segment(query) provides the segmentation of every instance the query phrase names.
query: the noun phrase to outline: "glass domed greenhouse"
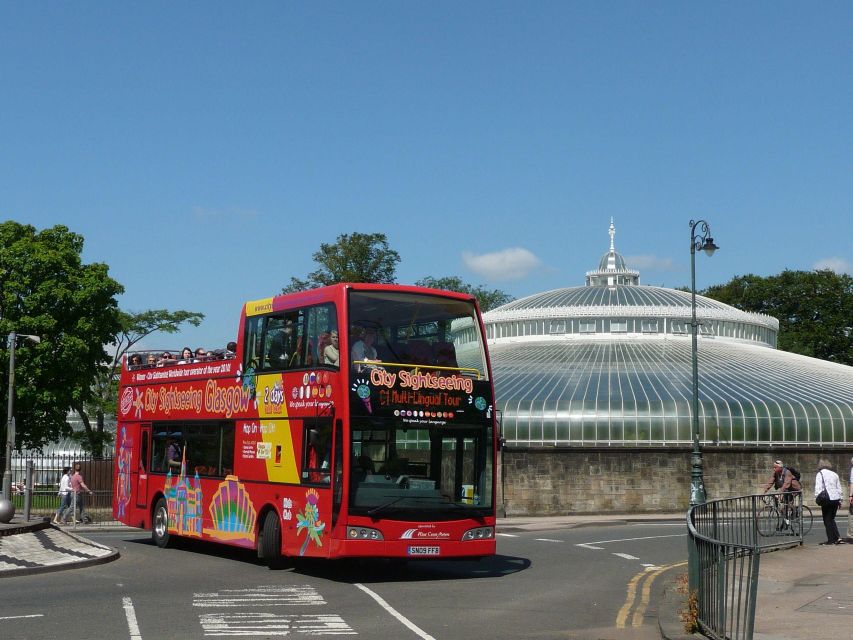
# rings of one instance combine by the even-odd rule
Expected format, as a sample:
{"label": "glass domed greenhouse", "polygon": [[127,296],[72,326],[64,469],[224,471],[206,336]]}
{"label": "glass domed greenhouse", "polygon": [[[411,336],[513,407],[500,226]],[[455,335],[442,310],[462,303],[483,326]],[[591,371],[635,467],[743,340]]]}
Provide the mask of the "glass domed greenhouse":
{"label": "glass domed greenhouse", "polygon": [[[602,258],[597,270],[586,273],[586,285],[544,292],[508,303],[484,315],[503,429],[508,445],[519,447],[663,447],[692,445],[691,422],[692,381],[691,370],[691,294],[667,288],[640,285],[638,272],[629,269],[614,247],[615,228],[610,222],[610,250]],[[701,326],[698,338],[700,441],[704,444],[743,446],[849,447],[853,442],[853,368],[776,350],[779,321],[766,315],[748,313],[697,295],[697,316]]]}

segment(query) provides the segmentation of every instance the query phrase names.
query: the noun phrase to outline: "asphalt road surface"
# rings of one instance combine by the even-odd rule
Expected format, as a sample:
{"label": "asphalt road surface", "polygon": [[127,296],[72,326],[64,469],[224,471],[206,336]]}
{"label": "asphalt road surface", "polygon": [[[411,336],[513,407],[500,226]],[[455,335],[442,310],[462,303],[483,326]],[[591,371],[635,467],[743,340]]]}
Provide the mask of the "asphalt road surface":
{"label": "asphalt road surface", "polygon": [[139,640],[232,637],[263,638],[319,638],[353,636],[421,640],[612,638],[659,638],[655,610],[658,584],[686,570],[686,537],[684,521],[668,523],[639,523],[538,531],[499,529],[498,556],[477,562],[432,562],[348,561],[301,563],[276,572],[265,567],[250,552],[200,543],[182,543],[179,548],[160,550],[150,542],[149,533],[138,531],[91,533],[86,537],[120,549],[121,559],[109,564],[76,570],[0,580],[0,638],[102,638]]}

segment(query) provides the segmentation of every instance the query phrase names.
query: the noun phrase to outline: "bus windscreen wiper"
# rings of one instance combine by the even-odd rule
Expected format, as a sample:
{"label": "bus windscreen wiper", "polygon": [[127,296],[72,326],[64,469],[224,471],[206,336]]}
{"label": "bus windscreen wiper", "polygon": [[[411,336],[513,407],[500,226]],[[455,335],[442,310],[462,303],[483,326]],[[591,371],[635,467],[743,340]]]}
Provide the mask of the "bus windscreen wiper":
{"label": "bus windscreen wiper", "polygon": [[373,508],[366,512],[367,516],[372,516],[403,500],[421,501],[424,500],[433,500],[434,498],[422,496],[398,496],[388,502]]}

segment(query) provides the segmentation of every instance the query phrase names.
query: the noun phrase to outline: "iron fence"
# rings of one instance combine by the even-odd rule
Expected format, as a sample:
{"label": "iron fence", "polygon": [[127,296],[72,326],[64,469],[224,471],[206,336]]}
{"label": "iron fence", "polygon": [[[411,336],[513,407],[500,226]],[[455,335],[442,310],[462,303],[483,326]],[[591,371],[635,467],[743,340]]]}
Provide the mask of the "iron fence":
{"label": "iron fence", "polygon": [[58,493],[60,480],[65,467],[72,467],[79,462],[84,481],[93,493],[84,497],[84,511],[81,517],[78,507],[75,517],[67,516],[72,527],[83,517],[89,525],[114,525],[112,506],[113,490],[113,456],[94,458],[91,454],[81,451],[71,451],[49,454],[15,451],[11,461],[12,485],[12,500],[17,514],[27,514],[31,518],[52,517],[57,513],[61,499]]}
{"label": "iron fence", "polygon": [[700,630],[707,636],[719,640],[751,640],[753,635],[760,557],[761,553],[802,544],[804,536],[812,526],[811,511],[802,504],[802,492],[792,493],[789,503],[776,496],[753,495],[716,500],[692,507],[688,513],[688,529],[696,560],[695,577],[696,600]]}

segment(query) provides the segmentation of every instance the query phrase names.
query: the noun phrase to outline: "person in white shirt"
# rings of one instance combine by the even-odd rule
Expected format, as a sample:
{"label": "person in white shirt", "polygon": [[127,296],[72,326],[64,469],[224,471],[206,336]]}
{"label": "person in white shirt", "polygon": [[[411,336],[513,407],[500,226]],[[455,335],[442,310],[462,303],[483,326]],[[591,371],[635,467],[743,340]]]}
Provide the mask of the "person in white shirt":
{"label": "person in white shirt", "polygon": [[329,344],[325,346],[322,353],[323,357],[323,363],[331,365],[338,366],[339,362],[339,338],[337,330],[332,330],[329,335]]}
{"label": "person in white shirt", "polygon": [[69,466],[63,467],[63,474],[60,481],[58,495],[60,498],[60,504],[53,519],[53,524],[59,525],[65,511],[71,509],[71,505],[70,468]]}
{"label": "person in white shirt", "polygon": [[360,338],[353,346],[351,350],[351,361],[359,372],[366,368],[371,367],[370,362],[378,362],[378,358],[377,351],[374,345],[376,341],[376,331],[372,328],[366,328]]}
{"label": "person in white shirt", "polygon": [[818,461],[819,470],[816,476],[814,493],[816,498],[825,488],[829,497],[829,502],[820,506],[827,537],[827,541],[819,543],[821,545],[844,544],[844,540],[840,536],[835,519],[843,494],[839,477],[832,469],[831,463],[824,458]]}

